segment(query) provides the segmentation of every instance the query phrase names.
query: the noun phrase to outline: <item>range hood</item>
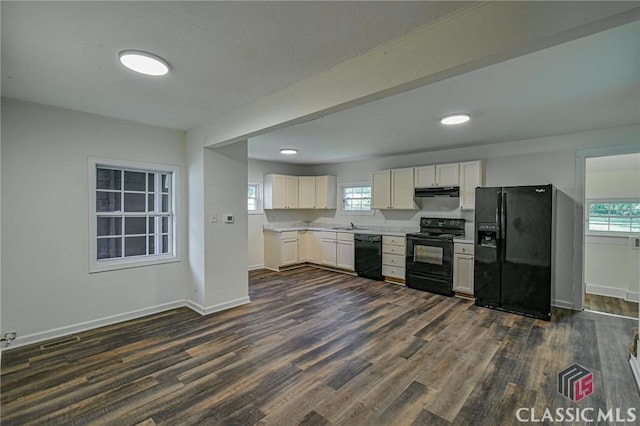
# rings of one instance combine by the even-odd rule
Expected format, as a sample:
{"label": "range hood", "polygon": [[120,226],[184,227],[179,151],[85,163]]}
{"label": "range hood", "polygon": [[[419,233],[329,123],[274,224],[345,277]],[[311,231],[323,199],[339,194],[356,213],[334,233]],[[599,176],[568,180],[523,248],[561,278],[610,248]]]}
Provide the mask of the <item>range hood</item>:
{"label": "range hood", "polygon": [[459,186],[447,186],[445,187],[429,187],[415,188],[415,197],[459,197]]}

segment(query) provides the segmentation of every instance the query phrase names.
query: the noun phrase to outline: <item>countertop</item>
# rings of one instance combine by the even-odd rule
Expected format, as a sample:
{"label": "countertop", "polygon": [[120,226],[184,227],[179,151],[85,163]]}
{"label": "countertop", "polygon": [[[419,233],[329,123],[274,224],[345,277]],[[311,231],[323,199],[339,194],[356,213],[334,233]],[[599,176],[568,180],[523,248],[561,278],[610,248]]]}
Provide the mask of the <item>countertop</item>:
{"label": "countertop", "polygon": [[467,237],[462,237],[460,238],[454,238],[454,243],[470,244],[474,244],[474,240]]}
{"label": "countertop", "polygon": [[419,231],[419,227],[396,227],[374,226],[357,226],[353,229],[336,229],[337,227],[346,228],[350,225],[330,224],[289,223],[275,224],[264,225],[262,230],[273,232],[300,231],[306,230],[311,231],[343,232],[357,234],[379,235],[400,236],[404,236],[409,233],[414,233]]}

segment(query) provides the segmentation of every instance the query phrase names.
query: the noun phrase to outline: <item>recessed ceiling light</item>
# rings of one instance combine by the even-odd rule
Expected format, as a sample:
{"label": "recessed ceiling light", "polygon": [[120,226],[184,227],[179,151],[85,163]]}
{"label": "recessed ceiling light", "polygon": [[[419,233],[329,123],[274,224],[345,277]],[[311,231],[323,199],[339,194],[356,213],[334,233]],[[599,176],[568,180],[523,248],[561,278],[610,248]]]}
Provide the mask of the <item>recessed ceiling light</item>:
{"label": "recessed ceiling light", "polygon": [[124,50],[119,53],[119,60],[124,66],[132,70],[146,75],[157,76],[167,75],[169,67],[166,61],[160,57],[147,52],[135,50]]}
{"label": "recessed ceiling light", "polygon": [[297,149],[285,148],[280,150],[280,153],[286,155],[294,155],[298,153],[298,151]]}
{"label": "recessed ceiling light", "polygon": [[470,115],[465,113],[455,113],[457,114],[453,114],[445,116],[441,118],[440,123],[446,125],[451,125],[462,124],[468,122],[470,119]]}

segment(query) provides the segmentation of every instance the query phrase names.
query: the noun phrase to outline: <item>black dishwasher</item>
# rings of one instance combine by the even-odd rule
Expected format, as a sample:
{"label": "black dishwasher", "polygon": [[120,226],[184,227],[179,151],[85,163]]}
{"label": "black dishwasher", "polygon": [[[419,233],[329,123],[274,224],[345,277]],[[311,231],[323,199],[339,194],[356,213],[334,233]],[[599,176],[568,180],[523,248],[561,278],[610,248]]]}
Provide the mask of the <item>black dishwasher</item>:
{"label": "black dishwasher", "polygon": [[369,278],[375,280],[383,281],[382,268],[382,235],[355,234],[354,238],[355,244],[355,268],[358,276]]}

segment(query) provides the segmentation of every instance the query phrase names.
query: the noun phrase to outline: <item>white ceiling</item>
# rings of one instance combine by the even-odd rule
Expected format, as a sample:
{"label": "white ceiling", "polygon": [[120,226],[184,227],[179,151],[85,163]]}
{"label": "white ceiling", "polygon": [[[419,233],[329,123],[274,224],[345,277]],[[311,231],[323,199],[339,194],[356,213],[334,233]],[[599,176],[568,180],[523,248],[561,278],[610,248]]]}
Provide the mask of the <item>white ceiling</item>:
{"label": "white ceiling", "polygon": [[[259,159],[312,164],[337,162],[396,154],[529,139],[594,129],[640,123],[640,21],[628,24],[416,89],[356,107],[312,121],[249,139],[249,157]],[[473,118],[466,126],[446,127],[439,123],[439,117],[454,112],[469,112]],[[301,152],[293,158],[278,154],[281,147],[297,148]]]}
{"label": "white ceiling", "polygon": [[[185,2],[115,1],[25,2],[1,1],[2,59],[2,96],[172,128],[185,130],[237,108],[365,52],[465,6],[471,2]],[[171,66],[173,72],[162,78],[143,77],[123,68],[117,60],[118,52],[126,49],[145,50],[163,57]]]}
{"label": "white ceiling", "polygon": [[[467,2],[185,2],[100,2],[25,2],[1,1],[2,57],[2,96],[183,130],[206,122],[356,56],[471,4]],[[635,22],[443,81],[251,139],[248,147],[251,158],[314,164],[530,138],[640,122],[640,22]],[[123,68],[116,59],[119,51],[132,48],[146,50],[166,58],[173,70],[168,76],[157,78],[142,77]],[[442,114],[465,110],[474,116],[469,126],[443,129],[437,121]],[[300,148],[299,156],[283,158],[277,151],[284,146]]]}

